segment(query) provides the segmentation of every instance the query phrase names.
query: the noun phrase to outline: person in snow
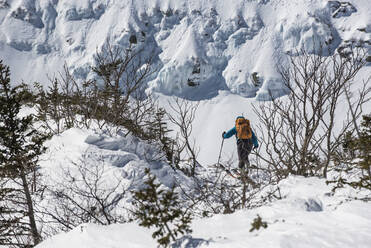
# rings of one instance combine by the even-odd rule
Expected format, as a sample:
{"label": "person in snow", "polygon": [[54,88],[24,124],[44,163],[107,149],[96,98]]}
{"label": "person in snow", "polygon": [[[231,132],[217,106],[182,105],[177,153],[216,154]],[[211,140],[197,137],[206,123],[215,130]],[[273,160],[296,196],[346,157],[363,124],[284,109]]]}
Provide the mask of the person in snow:
{"label": "person in snow", "polygon": [[252,150],[258,148],[258,141],[256,136],[254,132],[252,131],[249,120],[246,119],[242,116],[238,116],[235,122],[235,126],[227,132],[224,131],[222,135],[223,139],[227,139],[235,135],[237,140],[237,149],[239,161],[238,167],[241,169],[247,169],[249,165],[249,161],[248,157]]}

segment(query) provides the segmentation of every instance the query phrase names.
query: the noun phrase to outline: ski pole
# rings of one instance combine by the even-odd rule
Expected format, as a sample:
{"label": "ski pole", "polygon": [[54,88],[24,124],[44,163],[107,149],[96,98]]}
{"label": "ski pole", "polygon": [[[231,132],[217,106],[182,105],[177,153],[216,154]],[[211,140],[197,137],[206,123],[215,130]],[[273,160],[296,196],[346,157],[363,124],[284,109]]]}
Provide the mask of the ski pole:
{"label": "ski pole", "polygon": [[224,138],[223,137],[220,150],[217,164],[218,166],[220,161],[221,155],[221,154],[224,142]]}

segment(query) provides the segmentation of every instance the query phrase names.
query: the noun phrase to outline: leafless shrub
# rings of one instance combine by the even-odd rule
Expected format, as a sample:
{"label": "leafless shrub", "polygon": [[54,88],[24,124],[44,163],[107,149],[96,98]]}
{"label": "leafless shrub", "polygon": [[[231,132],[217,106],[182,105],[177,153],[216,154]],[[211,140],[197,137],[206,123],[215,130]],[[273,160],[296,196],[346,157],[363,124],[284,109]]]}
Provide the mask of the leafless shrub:
{"label": "leafless shrub", "polygon": [[[191,136],[193,129],[192,125],[195,118],[196,112],[198,107],[198,103],[194,104],[184,99],[176,98],[174,104],[169,102],[170,110],[171,108],[172,113],[168,113],[168,117],[171,123],[172,123],[176,126],[178,133],[174,143],[173,162],[174,167],[182,169],[187,174],[191,176],[195,176],[196,168],[201,165],[197,160],[198,150],[195,140],[191,140]],[[181,168],[180,165],[182,163],[186,163],[186,166]]]}
{"label": "leafless shrub", "polygon": [[[259,107],[254,107],[254,111],[259,118],[261,124],[258,129],[263,130],[260,135],[265,148],[264,154],[259,155],[259,159],[265,162],[269,168],[275,171],[278,178],[283,178],[289,174],[308,175],[320,175],[327,176],[328,168],[333,158],[333,154],[340,144],[340,140],[345,131],[354,131],[354,125],[362,112],[362,104],[368,99],[367,95],[370,91],[369,80],[362,87],[357,95],[348,94],[352,83],[356,75],[365,63],[365,51],[355,48],[347,57],[336,54],[329,56],[312,55],[302,51],[299,56],[291,57],[288,67],[279,66],[284,85],[289,89],[290,93],[287,97],[276,99],[272,98],[270,102],[261,103]],[[349,110],[345,109],[340,115],[345,118],[340,128],[334,126],[340,122],[339,114],[341,102],[348,95]]]}
{"label": "leafless shrub", "polygon": [[122,178],[119,176],[113,178],[107,179],[107,169],[104,163],[103,159],[92,159],[86,152],[78,163],[73,163],[71,167],[64,167],[58,181],[46,186],[42,203],[44,205],[38,205],[38,212],[40,217],[39,221],[44,227],[43,233],[48,236],[63,231],[67,231],[82,223],[95,223],[103,225],[108,225],[114,223],[120,223],[125,222],[125,217],[116,209],[125,196],[126,188],[131,186],[124,186]]}
{"label": "leafless shrub", "polygon": [[156,71],[152,66],[152,57],[143,57],[143,48],[137,48],[130,44],[128,48],[124,49],[111,45],[108,40],[106,44],[95,56],[96,65],[92,69],[98,77],[97,80],[102,81],[103,85],[102,89],[106,98],[105,106],[109,107],[109,111],[106,114],[111,123],[117,126],[125,126],[131,128],[133,132],[137,132],[140,125],[136,125],[144,116],[148,117],[147,112],[153,113],[153,102],[149,101],[143,101],[146,97],[143,93],[147,79],[151,77]]}
{"label": "leafless shrub", "polygon": [[[184,205],[191,209],[200,216],[208,216],[213,214],[228,213],[232,213],[239,209],[248,208],[252,208],[261,204],[265,201],[269,201],[274,193],[269,194],[267,193],[262,197],[259,195],[272,181],[270,171],[256,167],[251,167],[248,175],[244,175],[239,178],[233,177],[220,168],[212,167],[207,170],[197,161],[198,152],[196,140],[192,140],[193,122],[195,118],[198,106],[198,103],[193,103],[182,99],[176,98],[173,103],[169,102],[170,109],[168,116],[171,123],[175,125],[175,129],[178,133],[172,151],[174,168],[182,170],[186,175],[191,176],[193,183],[192,190],[183,188],[181,181],[177,183],[180,190],[185,201]],[[225,166],[231,167],[232,160],[225,162]]]}
{"label": "leafless shrub", "polygon": [[[224,170],[217,167],[211,166],[208,170],[193,177],[193,186],[192,190],[186,189],[183,188],[181,182],[178,183],[179,187],[186,202],[185,204],[192,208],[195,214],[204,217],[216,214],[227,214],[235,212],[237,210],[247,208],[254,208],[262,205],[275,199],[280,199],[279,188],[271,184],[270,175],[261,171],[258,174],[249,169],[249,173],[243,177],[238,178],[236,173],[234,178]],[[231,161],[225,163],[227,168],[230,168]]]}
{"label": "leafless shrub", "polygon": [[151,133],[151,128],[155,121],[153,116],[162,111],[157,105],[157,101],[152,97],[144,94],[144,90],[148,79],[156,71],[152,66],[152,57],[143,57],[143,48],[137,48],[131,44],[127,49],[117,46],[112,46],[108,41],[97,54],[95,58],[96,63],[92,70],[96,75],[96,79],[78,83],[65,65],[64,70],[58,77],[51,79],[52,85],[47,90],[38,84],[35,85],[38,90],[36,103],[38,112],[38,117],[52,134],[58,134],[71,127],[83,127],[88,128],[96,126],[112,135],[121,132],[131,133],[144,140],[149,140],[154,139],[155,134]]}

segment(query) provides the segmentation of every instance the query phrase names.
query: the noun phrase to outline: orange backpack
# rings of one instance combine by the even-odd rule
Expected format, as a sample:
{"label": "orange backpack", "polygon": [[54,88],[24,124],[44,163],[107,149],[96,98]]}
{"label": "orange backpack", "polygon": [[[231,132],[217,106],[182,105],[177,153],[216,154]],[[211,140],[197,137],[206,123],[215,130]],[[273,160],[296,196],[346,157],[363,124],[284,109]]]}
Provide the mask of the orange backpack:
{"label": "orange backpack", "polygon": [[250,125],[250,121],[242,117],[236,119],[235,128],[236,126],[237,138],[240,139],[248,139],[252,138],[252,131]]}

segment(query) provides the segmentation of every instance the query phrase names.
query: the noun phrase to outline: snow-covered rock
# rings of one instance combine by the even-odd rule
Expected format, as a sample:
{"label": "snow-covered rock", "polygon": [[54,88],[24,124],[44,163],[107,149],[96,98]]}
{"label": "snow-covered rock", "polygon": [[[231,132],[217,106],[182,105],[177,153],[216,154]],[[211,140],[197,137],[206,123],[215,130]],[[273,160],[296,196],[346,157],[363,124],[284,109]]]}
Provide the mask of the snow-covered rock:
{"label": "snow-covered rock", "polygon": [[[89,164],[89,166],[101,166],[106,167],[104,177],[114,185],[114,178],[122,178],[125,184],[134,186],[130,190],[134,190],[136,186],[143,186],[144,174],[145,168],[149,168],[153,174],[157,176],[161,183],[170,188],[174,184],[174,180],[178,180],[186,183],[187,179],[182,175],[176,172],[167,164],[165,159],[161,159],[163,156],[159,150],[158,146],[144,142],[133,136],[129,135],[126,137],[119,135],[113,137],[105,135],[101,132],[89,130],[83,130],[76,128],[72,128],[46,142],[48,149],[46,153],[42,156],[40,164],[42,168],[42,172],[47,184],[54,184],[66,179],[62,175],[65,169],[70,167],[74,170],[77,170],[76,165],[83,163]],[[48,180],[55,180],[50,182]]]}
{"label": "snow-covered rock", "polygon": [[94,55],[109,38],[113,44],[125,47],[131,38],[135,38],[138,46],[145,47],[146,53],[154,55],[154,66],[159,70],[149,81],[148,91],[184,97],[191,100],[209,99],[216,96],[220,90],[227,90],[245,97],[254,97],[258,100],[265,100],[269,98],[269,90],[275,97],[284,95],[288,92],[282,85],[276,66],[284,62],[288,55],[295,55],[299,49],[305,49],[310,52],[319,49],[321,44],[325,51],[332,53],[335,49],[349,41],[362,41],[366,49],[370,48],[370,33],[359,31],[366,30],[371,25],[370,16],[371,8],[369,0],[351,0],[346,2],[317,0],[285,0],[259,0],[226,2],[222,0],[202,1],[141,1],[85,0],[81,1],[57,0],[1,0],[0,5],[0,56],[11,68],[14,81],[40,81],[44,84],[48,84],[47,75],[55,75],[65,63],[78,79],[91,77],[90,66],[94,64]]}
{"label": "snow-covered rock", "polygon": [[351,3],[347,2],[332,1],[328,1],[328,5],[330,6],[332,12],[332,16],[335,18],[350,16],[352,13],[357,12],[357,10]]}

